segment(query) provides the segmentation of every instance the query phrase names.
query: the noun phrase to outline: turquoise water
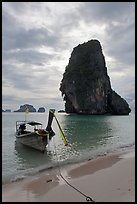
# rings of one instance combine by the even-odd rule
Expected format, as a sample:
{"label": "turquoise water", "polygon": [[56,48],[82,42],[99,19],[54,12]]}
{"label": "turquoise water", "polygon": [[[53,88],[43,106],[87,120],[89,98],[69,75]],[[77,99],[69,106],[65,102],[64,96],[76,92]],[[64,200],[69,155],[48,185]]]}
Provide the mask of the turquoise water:
{"label": "turquoise water", "polygon": [[[78,162],[94,158],[99,155],[102,155],[107,153],[125,149],[126,148],[134,148],[135,140],[135,115],[133,114],[126,116],[113,116],[105,115],[98,116],[84,115],[71,115],[63,113],[55,113],[60,123],[66,137],[69,143],[69,146],[65,146],[59,134],[59,131],[55,119],[53,122],[53,129],[56,134],[52,139],[45,153],[43,154],[35,150],[29,148],[22,145],[16,144],[15,132],[15,128],[16,120],[25,120],[25,113],[2,113],[2,182],[5,183],[13,181],[34,174],[50,167],[54,167],[59,164],[61,165]],[[43,127],[47,126],[48,117],[48,113],[31,113],[27,114],[27,120],[32,120],[43,123]]]}

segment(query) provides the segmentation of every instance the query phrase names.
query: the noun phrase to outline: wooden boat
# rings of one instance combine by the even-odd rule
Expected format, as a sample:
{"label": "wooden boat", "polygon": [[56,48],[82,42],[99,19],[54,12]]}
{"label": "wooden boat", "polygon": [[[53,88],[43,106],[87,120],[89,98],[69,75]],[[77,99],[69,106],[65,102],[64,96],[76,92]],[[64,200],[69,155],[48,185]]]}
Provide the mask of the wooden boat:
{"label": "wooden boat", "polygon": [[45,152],[46,147],[48,143],[52,138],[55,134],[51,127],[52,122],[54,115],[55,110],[53,108],[52,112],[50,109],[49,113],[48,124],[46,128],[44,129],[42,128],[43,124],[35,121],[25,121],[27,120],[21,121],[16,121],[16,131],[15,136],[16,134],[16,140],[22,144],[30,147],[40,151],[43,152]]}

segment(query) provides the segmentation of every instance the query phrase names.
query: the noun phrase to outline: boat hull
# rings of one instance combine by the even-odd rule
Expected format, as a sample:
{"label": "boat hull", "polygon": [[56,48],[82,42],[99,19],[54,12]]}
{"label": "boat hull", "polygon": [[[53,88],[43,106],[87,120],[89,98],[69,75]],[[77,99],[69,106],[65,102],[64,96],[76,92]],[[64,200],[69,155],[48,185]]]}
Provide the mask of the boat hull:
{"label": "boat hull", "polygon": [[37,133],[27,133],[29,134],[16,135],[16,140],[22,144],[29,147],[37,150],[41,152],[45,152],[46,147],[48,143],[47,140],[47,138],[45,138],[36,134]]}

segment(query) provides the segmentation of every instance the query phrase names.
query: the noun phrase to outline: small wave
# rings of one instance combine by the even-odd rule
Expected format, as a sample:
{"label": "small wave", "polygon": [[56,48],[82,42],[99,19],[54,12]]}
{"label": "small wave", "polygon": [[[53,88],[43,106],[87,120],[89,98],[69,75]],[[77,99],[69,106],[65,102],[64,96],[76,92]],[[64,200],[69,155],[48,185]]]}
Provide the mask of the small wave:
{"label": "small wave", "polygon": [[122,148],[120,149],[125,148],[130,148],[131,146],[131,148],[135,146],[135,142],[131,142],[133,143],[125,144],[122,145],[118,148]]}
{"label": "small wave", "polygon": [[44,172],[44,171],[53,169],[53,166],[48,167],[44,168],[43,168],[38,171],[40,172]]}
{"label": "small wave", "polygon": [[21,176],[16,176],[10,180],[12,181],[10,182],[15,182],[20,181],[26,178],[27,177],[23,175]]}

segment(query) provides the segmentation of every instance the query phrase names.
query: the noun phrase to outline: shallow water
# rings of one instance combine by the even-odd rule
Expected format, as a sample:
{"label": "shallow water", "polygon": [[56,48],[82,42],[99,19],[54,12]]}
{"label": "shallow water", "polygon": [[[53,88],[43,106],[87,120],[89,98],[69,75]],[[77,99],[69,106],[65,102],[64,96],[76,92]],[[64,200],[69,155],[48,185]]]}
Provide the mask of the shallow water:
{"label": "shallow water", "polygon": [[[38,172],[51,167],[57,166],[58,164],[63,165],[69,163],[73,163],[83,161],[86,159],[93,158],[99,155],[105,154],[105,153],[134,147],[135,139],[135,116],[131,114],[132,115],[126,116],[116,116],[102,115],[98,116],[84,115],[71,115],[63,113],[55,113],[60,123],[64,133],[69,143],[69,146],[65,146],[59,134],[59,130],[55,120],[53,122],[53,129],[56,134],[52,139],[45,153],[43,154],[37,151],[19,144],[16,144],[15,132],[15,128],[16,120],[25,120],[25,113],[2,113],[2,182],[5,183],[11,181],[13,181]],[[27,113],[27,119],[43,123],[43,127],[47,126],[48,117],[48,113]]]}

